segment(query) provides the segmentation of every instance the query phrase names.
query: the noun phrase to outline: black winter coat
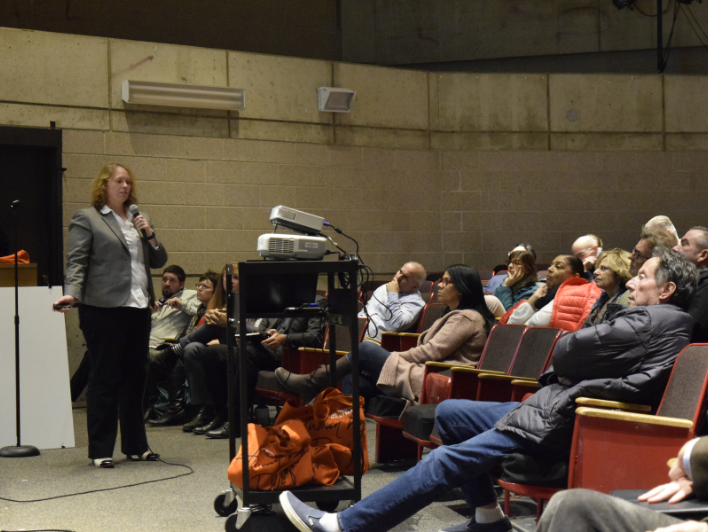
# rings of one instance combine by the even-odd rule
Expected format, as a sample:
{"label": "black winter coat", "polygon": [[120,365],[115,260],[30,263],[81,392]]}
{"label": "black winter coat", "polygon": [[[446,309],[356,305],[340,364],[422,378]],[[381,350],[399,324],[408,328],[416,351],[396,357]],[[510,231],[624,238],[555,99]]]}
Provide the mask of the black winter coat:
{"label": "black winter coat", "polygon": [[[687,313],[674,305],[658,305],[627,308],[617,313],[612,320],[600,325],[579,330],[561,338],[554,349],[552,366],[539,379],[543,387],[525,402],[521,403],[495,424],[496,429],[517,434],[535,443],[567,452],[571,443],[575,411],[575,398],[584,397],[651,405],[654,410],[660,402],[677,355],[689,342],[693,321]],[[559,382],[559,377],[563,378],[564,385]]]}
{"label": "black winter coat", "polygon": [[693,331],[691,339],[691,343],[708,343],[708,268],[699,270],[699,281],[698,286],[687,312],[693,317],[694,321]]}

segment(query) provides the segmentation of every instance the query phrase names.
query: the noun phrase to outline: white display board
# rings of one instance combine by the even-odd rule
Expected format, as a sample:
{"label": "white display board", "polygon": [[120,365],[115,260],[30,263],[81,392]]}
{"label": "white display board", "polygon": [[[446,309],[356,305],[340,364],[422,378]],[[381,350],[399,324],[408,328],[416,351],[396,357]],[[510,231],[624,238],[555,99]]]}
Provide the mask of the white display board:
{"label": "white display board", "polygon": [[[62,287],[19,287],[21,408],[21,443],[44,449],[74,447],[74,438],[65,324],[64,314],[52,312],[52,303],[62,295]],[[15,312],[14,288],[1,287],[0,292],[0,446],[16,445],[15,336],[14,318]]]}

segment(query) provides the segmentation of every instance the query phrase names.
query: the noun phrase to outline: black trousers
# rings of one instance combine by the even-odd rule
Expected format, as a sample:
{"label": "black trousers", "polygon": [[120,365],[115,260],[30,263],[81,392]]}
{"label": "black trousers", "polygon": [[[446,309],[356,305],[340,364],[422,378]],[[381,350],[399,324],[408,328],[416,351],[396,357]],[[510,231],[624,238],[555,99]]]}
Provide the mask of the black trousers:
{"label": "black trousers", "polygon": [[[199,349],[185,349],[184,362],[188,380],[192,405],[213,405],[217,407],[226,407],[228,399],[228,382],[227,369],[228,349],[226,345],[220,345],[203,346]],[[273,371],[280,366],[280,361],[277,355],[259,344],[248,342],[246,350],[247,379],[249,402],[256,387],[258,372],[262,370],[267,371]],[[238,370],[230,382],[236,399],[234,406],[238,414],[240,405],[238,389]],[[239,348],[235,347],[234,351],[238,357]],[[238,363],[235,358],[233,362],[236,368]]]}
{"label": "black trousers", "polygon": [[90,366],[87,396],[87,420],[89,444],[89,458],[107,458],[113,455],[119,419],[121,434],[121,450],[125,455],[141,454],[148,450],[148,446],[144,423],[142,402],[147,370],[150,327],[150,309],[139,309],[127,307],[105,308],[82,305],[79,307],[80,327],[86,340]]}

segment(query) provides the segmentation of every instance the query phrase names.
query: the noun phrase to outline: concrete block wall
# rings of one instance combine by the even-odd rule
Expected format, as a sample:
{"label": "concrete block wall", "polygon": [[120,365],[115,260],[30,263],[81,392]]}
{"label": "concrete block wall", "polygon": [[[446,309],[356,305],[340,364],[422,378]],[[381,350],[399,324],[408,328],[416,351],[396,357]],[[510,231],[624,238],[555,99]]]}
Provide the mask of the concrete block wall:
{"label": "concrete block wall", "polygon": [[[37,32],[0,28],[0,119],[0,124],[44,128],[53,120],[64,130],[64,177],[65,223],[87,200],[90,180],[105,161],[122,161],[136,170],[141,206],[150,214],[174,261],[193,275],[228,261],[255,258],[256,237],[270,229],[268,209],[281,203],[325,216],[360,242],[362,256],[378,274],[389,275],[405,260],[418,259],[433,271],[453,262],[462,261],[487,269],[504,260],[506,251],[519,240],[532,241],[545,261],[567,250],[575,234],[596,232],[606,237],[607,246],[632,247],[641,223],[658,212],[674,217],[680,230],[705,221],[706,211],[699,197],[706,184],[705,156],[708,139],[708,111],[701,95],[708,78],[697,76],[432,73],[172,45]],[[245,88],[247,108],[241,112],[130,106],[120,100],[120,84],[126,79]],[[317,111],[316,87],[332,85],[358,90],[351,114],[334,115]]]}

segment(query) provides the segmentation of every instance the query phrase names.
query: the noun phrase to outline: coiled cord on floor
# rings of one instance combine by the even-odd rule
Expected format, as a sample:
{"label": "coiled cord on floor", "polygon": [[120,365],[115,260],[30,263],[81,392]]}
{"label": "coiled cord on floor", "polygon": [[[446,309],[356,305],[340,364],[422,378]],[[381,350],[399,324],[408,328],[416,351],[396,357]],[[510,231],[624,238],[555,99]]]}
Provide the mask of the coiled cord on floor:
{"label": "coiled cord on floor", "polygon": [[[180,467],[188,469],[188,471],[174,476],[164,478],[145,481],[119,486],[107,488],[103,488],[73,493],[54,496],[45,498],[29,500],[18,500],[2,497],[0,497],[0,500],[17,503],[34,503],[76,496],[102,492],[111,491],[143,485],[171,480],[191,475],[195,472],[190,466],[183,464],[167,462],[158,457],[158,461],[166,465]],[[31,531],[28,529],[22,532],[45,532],[43,531]],[[16,532],[10,531],[0,530],[0,532]],[[54,532],[54,529],[48,529],[49,531]],[[66,531],[57,531],[64,532]]]}

